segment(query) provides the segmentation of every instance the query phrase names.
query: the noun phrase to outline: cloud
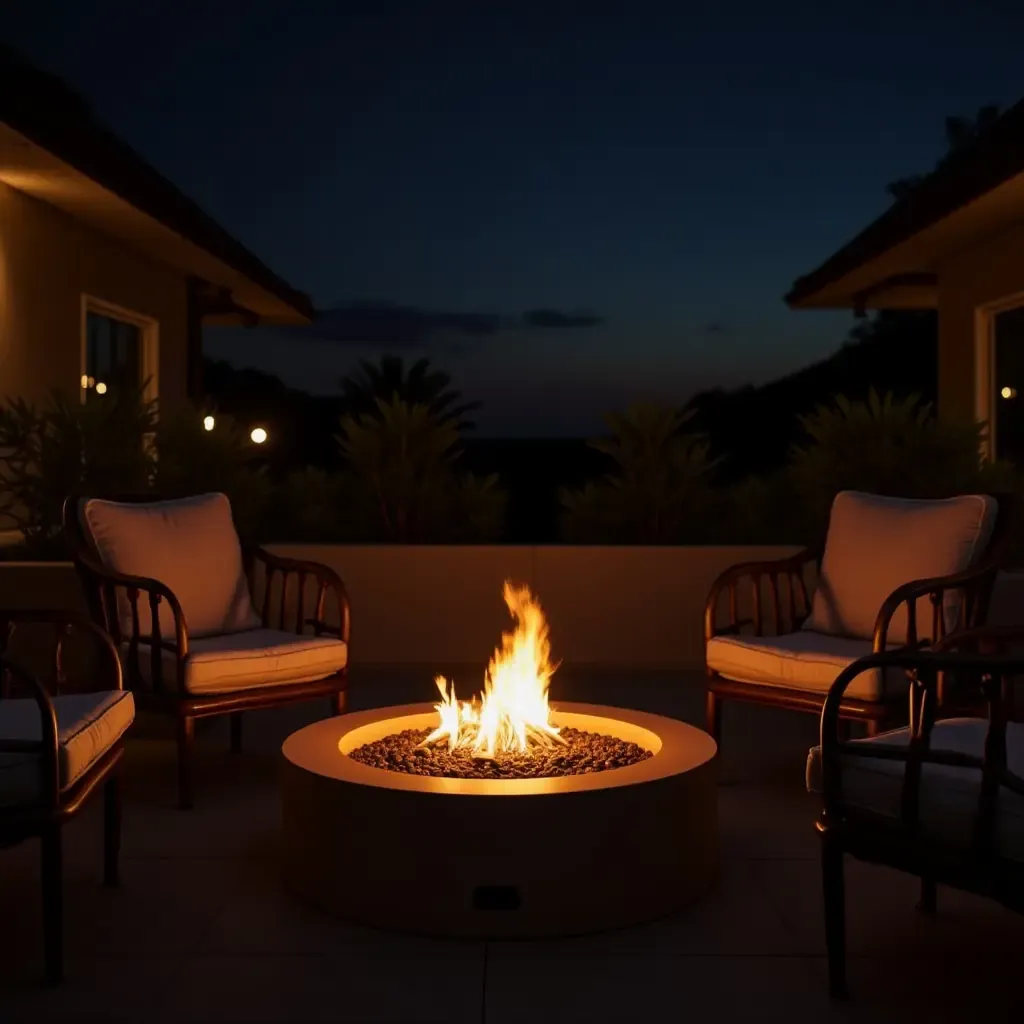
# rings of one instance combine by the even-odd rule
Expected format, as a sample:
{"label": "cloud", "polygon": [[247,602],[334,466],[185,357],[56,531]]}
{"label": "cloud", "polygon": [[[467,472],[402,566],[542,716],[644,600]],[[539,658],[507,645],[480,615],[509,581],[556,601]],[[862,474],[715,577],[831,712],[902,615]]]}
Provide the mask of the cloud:
{"label": "cloud", "polygon": [[578,313],[572,314],[552,309],[535,309],[523,313],[522,320],[528,327],[535,328],[558,329],[571,329],[590,328],[604,324],[604,317],[587,313]]}
{"label": "cloud", "polygon": [[318,312],[315,322],[311,326],[287,330],[290,336],[321,340],[343,345],[359,345],[390,350],[424,350],[440,344],[465,351],[470,341],[492,337],[504,330],[525,329],[576,329],[593,327],[605,322],[603,317],[585,313],[568,313],[553,309],[533,309],[513,318],[498,314],[433,310],[415,306],[366,301],[335,306]]}

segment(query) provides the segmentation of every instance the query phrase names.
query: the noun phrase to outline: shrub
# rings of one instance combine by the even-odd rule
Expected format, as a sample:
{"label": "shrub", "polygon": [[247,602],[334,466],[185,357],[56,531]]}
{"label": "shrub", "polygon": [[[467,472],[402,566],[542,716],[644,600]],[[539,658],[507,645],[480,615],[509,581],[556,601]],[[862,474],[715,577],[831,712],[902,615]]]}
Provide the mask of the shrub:
{"label": "shrub", "polygon": [[839,396],[832,406],[821,406],[801,420],[809,441],[793,448],[789,469],[797,509],[804,520],[803,533],[818,540],[824,536],[832,501],[838,492],[847,488],[907,498],[939,498],[1006,485],[1015,486],[1016,471],[1002,463],[983,465],[980,448],[986,429],[984,424],[934,418],[931,407],[915,396],[896,400],[890,393],[881,398],[873,390],[864,402],[853,402]]}
{"label": "shrub", "polygon": [[77,493],[111,497],[144,491],[150,486],[154,465],[153,448],[142,441],[153,433],[156,423],[156,406],[137,393],[121,392],[83,403],[54,391],[41,406],[17,397],[0,408],[0,522],[23,533],[26,553],[34,558],[62,555],[61,510],[65,497]]}
{"label": "shrub", "polygon": [[621,414],[606,417],[612,436],[588,442],[590,447],[606,455],[616,467],[600,481],[591,481],[578,490],[563,489],[559,495],[564,510],[563,528],[568,540],[587,543],[637,543],[652,544],[698,542],[707,537],[713,518],[714,498],[707,479],[713,464],[708,457],[708,446],[701,436],[682,432],[692,414],[648,404],[638,404]]}
{"label": "shrub", "polygon": [[504,500],[495,475],[480,479],[456,469],[455,464],[460,454],[458,428],[452,420],[438,418],[426,405],[406,403],[396,396],[389,402],[377,398],[375,414],[348,415],[342,418],[339,442],[347,467],[344,492],[348,499],[352,524],[361,539],[407,542],[440,541],[478,541],[495,538],[500,534]]}

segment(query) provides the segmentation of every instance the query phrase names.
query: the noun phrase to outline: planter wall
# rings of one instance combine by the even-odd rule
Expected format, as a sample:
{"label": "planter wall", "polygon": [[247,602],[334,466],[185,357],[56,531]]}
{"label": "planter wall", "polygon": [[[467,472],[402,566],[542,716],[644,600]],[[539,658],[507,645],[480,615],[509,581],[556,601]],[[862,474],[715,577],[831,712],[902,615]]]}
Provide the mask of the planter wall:
{"label": "planter wall", "polygon": [[[781,556],[795,549],[786,547],[645,547],[316,545],[272,545],[279,553],[322,561],[337,570],[348,586],[353,608],[353,661],[358,664],[436,665],[440,671],[461,663],[482,668],[510,622],[501,595],[505,579],[530,584],[539,598],[551,623],[553,655],[567,663],[601,668],[692,669],[703,666],[703,610],[708,589],[719,572],[737,562]],[[84,614],[84,604],[72,567],[69,563],[0,563],[0,608],[72,608]],[[1024,621],[1024,573],[1007,573],[1000,576],[993,602],[991,621],[1006,624]],[[749,613],[749,594],[742,594],[741,613]]]}

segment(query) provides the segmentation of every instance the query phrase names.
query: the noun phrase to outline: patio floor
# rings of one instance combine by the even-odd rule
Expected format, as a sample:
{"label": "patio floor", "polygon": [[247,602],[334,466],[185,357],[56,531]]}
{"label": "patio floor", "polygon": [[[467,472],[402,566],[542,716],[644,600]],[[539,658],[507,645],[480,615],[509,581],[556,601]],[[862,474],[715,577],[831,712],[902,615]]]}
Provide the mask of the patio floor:
{"label": "patio floor", "polygon": [[[165,721],[141,718],[128,746],[121,888],[110,892],[100,886],[101,849],[98,806],[65,830],[66,983],[54,992],[41,988],[38,850],[33,842],[0,853],[0,1021],[483,1021],[724,1020],[902,1020],[909,1009],[925,1011],[930,1021],[1018,1017],[1024,920],[988,903],[940,888],[938,918],[925,919],[916,914],[917,882],[892,871],[854,863],[847,867],[851,1003],[831,1006],[826,996],[819,871],[813,822],[817,804],[803,792],[803,758],[817,731],[812,717],[730,704],[726,710],[720,810],[725,862],[719,887],[686,912],[644,927],[578,939],[529,942],[457,942],[402,936],[349,926],[297,905],[282,889],[278,876],[277,759],[280,743],[290,731],[326,713],[317,705],[247,715],[244,753],[230,756],[225,723],[214,723],[198,735],[197,808],[183,813],[174,808],[173,747]],[[698,674],[579,674],[565,668],[557,675],[554,697],[631,706],[700,723],[703,693]],[[430,699],[432,670],[358,671],[352,680],[354,709]],[[410,836],[409,858],[421,840]]]}

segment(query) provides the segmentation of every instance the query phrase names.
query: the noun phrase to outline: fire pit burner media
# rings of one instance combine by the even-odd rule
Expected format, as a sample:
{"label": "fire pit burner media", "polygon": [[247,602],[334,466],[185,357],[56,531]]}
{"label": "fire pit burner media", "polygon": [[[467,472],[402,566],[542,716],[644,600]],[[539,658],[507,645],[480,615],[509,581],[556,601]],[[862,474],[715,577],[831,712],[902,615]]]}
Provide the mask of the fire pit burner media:
{"label": "fire pit burner media", "polygon": [[507,751],[488,757],[475,756],[471,748],[461,746],[452,751],[446,746],[422,746],[431,730],[404,730],[351,751],[350,758],[372,767],[415,775],[472,779],[525,779],[589,774],[628,766],[652,757],[652,752],[634,743],[624,741],[612,736],[571,728],[562,728],[558,734],[563,742],[538,751],[523,752]]}

